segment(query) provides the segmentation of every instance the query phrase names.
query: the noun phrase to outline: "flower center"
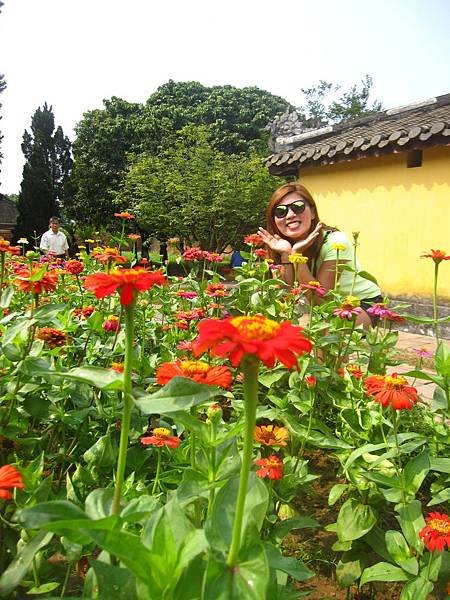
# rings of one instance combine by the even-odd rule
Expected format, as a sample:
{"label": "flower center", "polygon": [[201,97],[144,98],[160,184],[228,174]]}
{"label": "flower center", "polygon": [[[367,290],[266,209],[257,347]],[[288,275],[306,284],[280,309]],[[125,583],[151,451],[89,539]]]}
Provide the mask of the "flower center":
{"label": "flower center", "polygon": [[404,377],[394,374],[391,376],[386,376],[385,378],[385,382],[387,386],[398,389],[403,388],[407,383],[406,379]]}
{"label": "flower center", "polygon": [[276,322],[261,315],[256,315],[254,316],[246,316],[236,317],[231,319],[231,324],[238,330],[240,335],[247,341],[257,340],[255,339],[266,340],[275,337],[281,326]]}
{"label": "flower center", "polygon": [[434,530],[440,534],[445,535],[449,535],[450,533],[450,521],[448,521],[441,519],[433,519],[428,522],[429,527],[430,527]]}
{"label": "flower center", "polygon": [[181,362],[181,370],[188,375],[192,375],[205,373],[210,370],[210,366],[206,363],[202,361],[196,361],[186,360]]}
{"label": "flower center", "polygon": [[282,464],[280,460],[276,457],[269,457],[268,459],[267,457],[266,467],[271,468],[278,467]]}
{"label": "flower center", "polygon": [[170,435],[170,431],[169,429],[160,427],[162,428],[157,428],[153,429],[153,435],[158,438],[168,438]]}

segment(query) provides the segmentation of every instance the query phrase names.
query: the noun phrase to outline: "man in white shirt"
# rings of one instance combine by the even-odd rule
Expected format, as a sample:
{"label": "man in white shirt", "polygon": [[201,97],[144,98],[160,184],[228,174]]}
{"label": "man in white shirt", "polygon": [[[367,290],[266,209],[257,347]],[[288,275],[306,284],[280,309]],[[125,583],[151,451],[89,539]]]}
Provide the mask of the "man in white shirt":
{"label": "man in white shirt", "polygon": [[58,258],[69,259],[68,250],[68,244],[66,236],[59,230],[60,226],[60,222],[58,217],[52,217],[49,223],[50,229],[41,236],[40,249],[44,251],[45,254]]}

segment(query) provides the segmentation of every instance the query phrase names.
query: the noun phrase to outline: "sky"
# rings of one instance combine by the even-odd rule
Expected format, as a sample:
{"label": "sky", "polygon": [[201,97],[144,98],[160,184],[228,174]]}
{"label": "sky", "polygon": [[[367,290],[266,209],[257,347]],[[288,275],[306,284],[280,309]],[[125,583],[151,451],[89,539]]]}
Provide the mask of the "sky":
{"label": "sky", "polygon": [[4,74],[8,88],[0,95],[0,130],[4,137],[0,149],[3,154],[0,176],[0,193],[19,193],[24,159],[21,148],[24,130],[29,129],[33,113],[46,102],[53,107],[56,123],[73,142],[74,128],[86,111],[102,107],[102,100],[116,95],[130,102],[144,102],[161,85],[169,81],[198,81],[204,85],[256,86],[283,97],[294,105],[302,104],[301,88],[309,88],[322,79],[350,88],[369,74],[374,80],[372,97],[381,101],[386,109],[450,92],[450,0],[287,0],[277,2],[262,0],[114,0],[5,0],[0,19],[0,73]]}

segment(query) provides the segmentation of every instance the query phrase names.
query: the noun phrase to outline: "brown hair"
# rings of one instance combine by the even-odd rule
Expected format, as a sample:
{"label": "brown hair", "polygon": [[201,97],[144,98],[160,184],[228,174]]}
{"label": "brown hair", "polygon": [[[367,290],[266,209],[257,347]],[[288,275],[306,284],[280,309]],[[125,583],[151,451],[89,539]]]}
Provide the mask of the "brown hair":
{"label": "brown hair", "polygon": [[[285,239],[289,239],[281,233],[276,225],[273,210],[283,199],[287,195],[293,192],[297,193],[310,207],[314,209],[315,215],[312,220],[310,231],[313,231],[320,220],[316,204],[309,190],[298,182],[287,183],[278,188],[273,194],[269,202],[266,213],[267,217],[267,229],[272,236],[276,234]],[[304,253],[309,259],[309,264],[318,256],[324,242],[324,232],[331,231],[336,231],[336,228],[323,224],[322,230],[314,242]],[[280,262],[280,255],[269,249],[269,255],[276,262]]]}

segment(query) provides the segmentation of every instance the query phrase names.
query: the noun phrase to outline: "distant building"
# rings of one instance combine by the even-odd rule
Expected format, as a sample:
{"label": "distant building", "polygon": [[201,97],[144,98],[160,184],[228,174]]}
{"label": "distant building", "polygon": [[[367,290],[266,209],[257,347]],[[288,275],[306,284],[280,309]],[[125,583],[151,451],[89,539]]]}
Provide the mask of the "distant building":
{"label": "distant building", "polygon": [[18,211],[15,203],[11,200],[7,198],[0,194],[0,238],[7,239],[5,240],[11,241],[14,228],[15,228],[18,215]]}
{"label": "distant building", "polygon": [[[312,131],[303,131],[295,113],[284,114],[271,125],[271,147],[274,153],[265,160],[271,174],[297,178],[310,190],[318,203],[320,218],[328,224],[337,226],[351,236],[352,231],[360,231],[358,253],[365,268],[376,276],[384,292],[396,296],[430,296],[432,292],[434,265],[430,259],[419,258],[422,254],[438,248],[450,254],[450,93],[420,102]],[[450,263],[441,264],[438,292],[443,299],[450,299]]]}

